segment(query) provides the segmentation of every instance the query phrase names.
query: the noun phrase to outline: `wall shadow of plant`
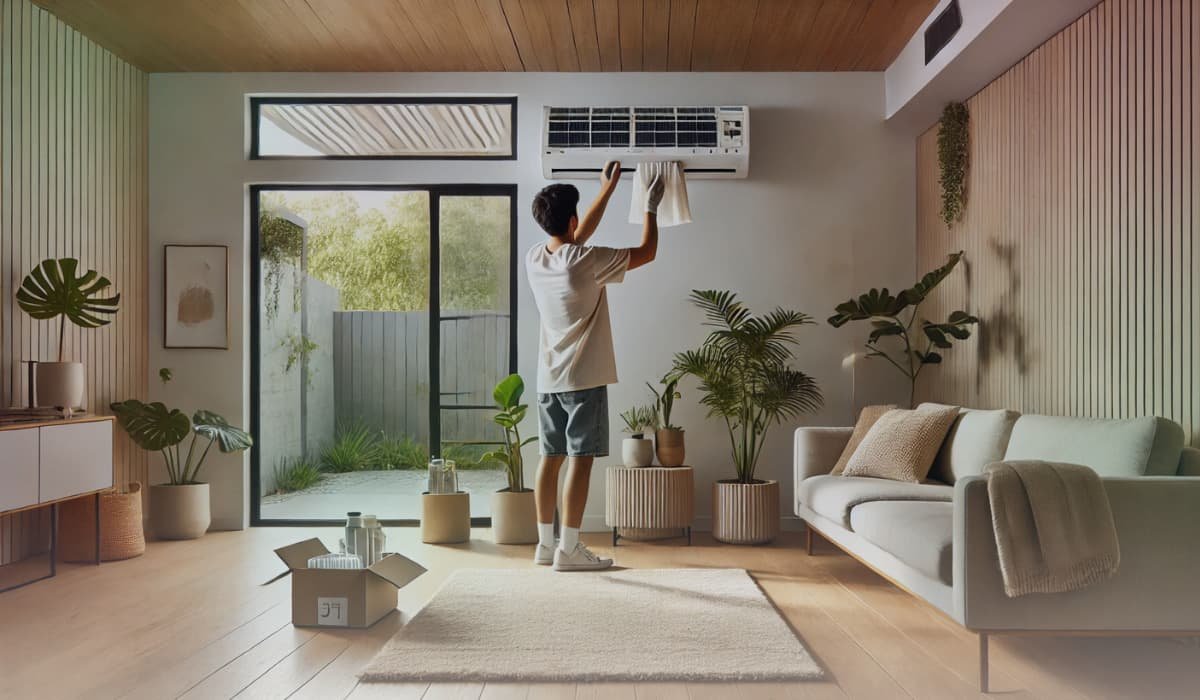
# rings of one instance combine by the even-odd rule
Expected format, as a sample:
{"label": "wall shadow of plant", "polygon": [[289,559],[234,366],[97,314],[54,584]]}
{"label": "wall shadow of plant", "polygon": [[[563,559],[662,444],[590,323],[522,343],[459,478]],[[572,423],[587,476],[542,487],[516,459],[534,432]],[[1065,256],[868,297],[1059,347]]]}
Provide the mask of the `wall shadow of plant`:
{"label": "wall shadow of plant", "polygon": [[[980,337],[978,349],[980,370],[976,376],[976,390],[981,388],[984,372],[993,362],[1007,356],[1011,357],[1015,362],[1018,373],[1022,377],[1026,375],[1033,359],[1029,346],[1025,319],[1018,310],[1022,283],[1016,264],[1016,246],[990,239],[989,244],[992,254],[996,257],[1007,280],[1007,286],[1000,294],[992,311],[988,312],[980,326]],[[967,285],[971,285],[971,277],[968,271]]]}

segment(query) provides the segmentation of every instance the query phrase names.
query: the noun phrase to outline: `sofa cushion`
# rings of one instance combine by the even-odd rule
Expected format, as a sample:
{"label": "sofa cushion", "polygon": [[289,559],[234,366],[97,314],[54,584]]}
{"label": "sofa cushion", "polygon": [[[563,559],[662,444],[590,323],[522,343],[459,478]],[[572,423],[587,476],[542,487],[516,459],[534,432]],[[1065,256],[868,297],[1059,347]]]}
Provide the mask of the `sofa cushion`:
{"label": "sofa cushion", "polygon": [[1075,418],[1038,415],[1023,415],[1015,423],[1004,460],[1042,460],[1080,464],[1093,468],[1101,477],[1123,477],[1149,475],[1173,475],[1177,473],[1185,434],[1180,426],[1166,419],[1151,417],[1116,420]]}
{"label": "sofa cushion", "polygon": [[929,477],[953,485],[960,477],[983,474],[987,464],[1003,460],[1013,427],[1020,413],[1006,409],[984,410],[963,408],[949,430],[930,471]]}
{"label": "sofa cushion", "polygon": [[875,405],[865,406],[861,411],[850,438],[833,468],[829,473],[835,475],[842,474],[848,462],[872,426],[885,414],[889,411],[898,407],[893,404],[886,405]]}
{"label": "sofa cushion", "polygon": [[902,562],[923,574],[947,585],[953,585],[952,569],[953,565],[952,545],[953,541],[953,502],[920,502],[878,501],[857,505],[850,513],[851,527],[856,534],[894,556]]}
{"label": "sofa cushion", "polygon": [[918,483],[925,480],[949,429],[958,416],[959,408],[954,406],[926,405],[913,410],[893,410],[886,413],[874,424],[850,459],[843,473],[847,476],[866,476]]}
{"label": "sofa cushion", "polygon": [[820,475],[806,479],[797,486],[796,493],[797,502],[831,520],[849,528],[852,509],[861,504],[877,501],[952,501],[954,489],[950,485],[935,483],[911,483],[864,477],[853,477],[829,475]]}

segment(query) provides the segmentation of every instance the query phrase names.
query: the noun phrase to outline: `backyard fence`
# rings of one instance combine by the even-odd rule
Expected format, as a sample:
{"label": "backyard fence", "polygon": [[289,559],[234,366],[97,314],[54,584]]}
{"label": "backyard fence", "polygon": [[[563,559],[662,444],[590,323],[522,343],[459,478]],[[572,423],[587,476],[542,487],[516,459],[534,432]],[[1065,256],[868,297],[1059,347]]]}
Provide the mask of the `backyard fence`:
{"label": "backyard fence", "polygon": [[[407,436],[425,445],[429,438],[429,320],[427,312],[334,311],[333,316],[333,379],[335,412],[338,422],[357,421],[393,437]],[[499,428],[492,422],[492,388],[509,373],[509,315],[492,312],[453,312],[442,317],[439,362],[442,440],[449,443],[496,441],[500,438]]]}

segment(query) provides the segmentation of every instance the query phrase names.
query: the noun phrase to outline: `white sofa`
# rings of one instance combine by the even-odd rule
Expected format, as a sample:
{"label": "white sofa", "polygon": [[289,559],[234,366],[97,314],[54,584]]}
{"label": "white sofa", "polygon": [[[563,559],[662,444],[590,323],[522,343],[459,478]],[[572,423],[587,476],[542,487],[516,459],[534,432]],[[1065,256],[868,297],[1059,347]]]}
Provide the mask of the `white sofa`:
{"label": "white sofa", "polygon": [[[795,513],[807,523],[810,555],[814,532],[980,636],[980,686],[987,690],[987,644],[989,635],[1053,634],[1200,635],[1200,607],[1195,604],[1200,577],[1200,450],[1185,446],[1181,426],[1165,419],[1096,420],[964,409],[948,434],[926,483],[916,484],[829,474],[851,435],[852,428],[799,428],[795,434]],[[984,473],[986,465],[1004,459],[1040,459],[1089,465],[1103,477],[1117,527],[1121,557],[1118,573],[1110,580],[1080,591],[1008,598],[1003,591]]]}

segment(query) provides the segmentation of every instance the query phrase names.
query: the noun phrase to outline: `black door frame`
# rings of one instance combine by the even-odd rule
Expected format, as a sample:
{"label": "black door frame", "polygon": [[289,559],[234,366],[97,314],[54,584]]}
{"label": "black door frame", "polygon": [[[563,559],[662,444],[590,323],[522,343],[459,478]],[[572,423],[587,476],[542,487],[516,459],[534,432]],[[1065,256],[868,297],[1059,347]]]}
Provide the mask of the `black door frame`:
{"label": "black door frame", "polygon": [[[448,184],[434,185],[388,184],[353,185],[339,184],[282,184],[255,184],[249,186],[250,208],[249,284],[250,288],[250,431],[256,443],[259,439],[261,378],[260,373],[261,332],[260,325],[261,286],[260,277],[260,240],[259,223],[261,194],[265,191],[419,191],[429,192],[430,255],[429,326],[431,330],[429,348],[429,418],[431,446],[441,444],[440,342],[441,338],[440,199],[446,196],[506,196],[510,198],[509,293],[509,372],[517,373],[517,184]],[[251,449],[250,502],[251,526],[327,526],[340,524],[342,519],[263,519],[261,515],[261,465],[257,450]],[[419,518],[380,520],[386,526],[419,526]],[[487,527],[491,525],[491,518],[472,518],[472,526]]]}

